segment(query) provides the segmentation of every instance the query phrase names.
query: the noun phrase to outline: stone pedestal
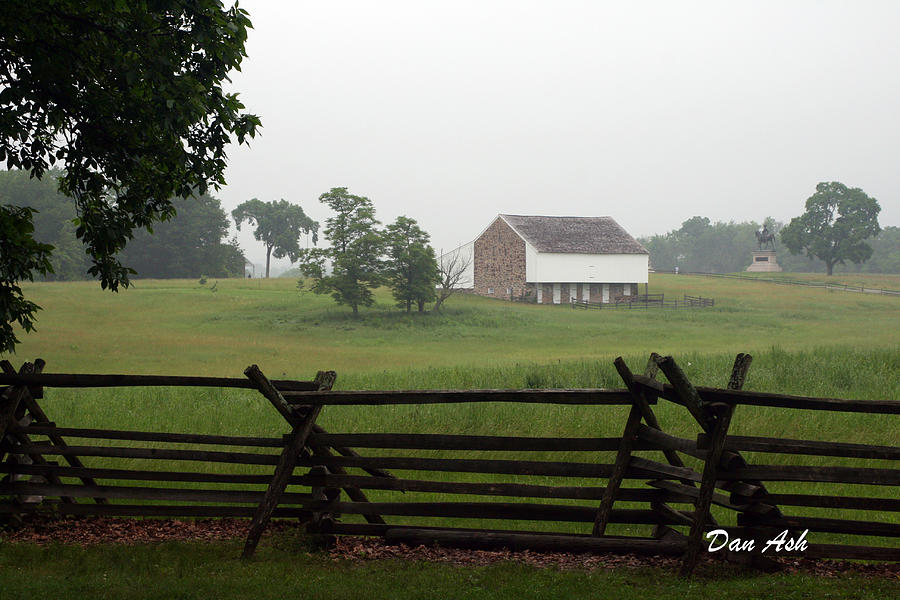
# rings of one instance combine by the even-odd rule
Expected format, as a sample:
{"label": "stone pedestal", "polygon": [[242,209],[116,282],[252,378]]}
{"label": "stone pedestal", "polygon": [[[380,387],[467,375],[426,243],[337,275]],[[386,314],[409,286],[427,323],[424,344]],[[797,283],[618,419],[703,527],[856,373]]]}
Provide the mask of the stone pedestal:
{"label": "stone pedestal", "polygon": [[781,272],[782,268],[777,264],[776,253],[774,250],[769,250],[765,251],[756,251],[752,252],[752,264],[746,268],[746,271],[751,272]]}

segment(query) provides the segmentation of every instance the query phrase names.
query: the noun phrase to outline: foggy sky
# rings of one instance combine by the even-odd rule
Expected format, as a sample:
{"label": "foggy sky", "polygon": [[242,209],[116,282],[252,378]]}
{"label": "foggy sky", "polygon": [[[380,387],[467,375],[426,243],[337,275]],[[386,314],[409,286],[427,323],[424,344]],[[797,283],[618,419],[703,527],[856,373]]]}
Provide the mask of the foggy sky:
{"label": "foggy sky", "polygon": [[[339,185],[373,200],[379,220],[387,224],[403,213],[419,221],[439,251],[470,241],[499,213],[613,217],[635,237],[670,231],[695,214],[723,221],[761,221],[768,215],[785,222],[798,215],[819,181],[839,181],[879,199],[881,225],[900,225],[898,167],[900,127],[900,2],[579,2],[573,1],[329,2],[241,0],[254,25],[247,44],[248,57],[230,87],[263,122],[262,134],[247,147],[231,146],[226,186],[218,195],[227,211],[249,198],[293,201],[320,223],[331,214],[317,196]],[[250,260],[264,263],[264,251],[245,226],[239,238]]]}

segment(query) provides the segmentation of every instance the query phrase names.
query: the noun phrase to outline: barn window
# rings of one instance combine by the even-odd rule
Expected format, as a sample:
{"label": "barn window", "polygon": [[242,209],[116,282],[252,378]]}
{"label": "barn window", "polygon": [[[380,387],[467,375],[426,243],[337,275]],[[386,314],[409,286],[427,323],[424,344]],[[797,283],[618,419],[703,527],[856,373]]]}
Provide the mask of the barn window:
{"label": "barn window", "polygon": [[626,284],[624,285],[623,294],[625,296],[631,296],[631,284]]}
{"label": "barn window", "polygon": [[507,296],[511,296],[512,294],[512,289],[510,288],[506,288],[506,294]]}
{"label": "barn window", "polygon": [[487,291],[488,294],[493,295],[494,293],[494,288],[490,287],[489,287]]}

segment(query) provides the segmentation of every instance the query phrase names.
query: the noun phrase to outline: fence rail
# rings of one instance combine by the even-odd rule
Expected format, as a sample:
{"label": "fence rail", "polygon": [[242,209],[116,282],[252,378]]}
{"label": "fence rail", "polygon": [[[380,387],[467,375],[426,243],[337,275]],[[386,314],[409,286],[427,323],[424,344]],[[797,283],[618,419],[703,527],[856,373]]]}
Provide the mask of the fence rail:
{"label": "fence rail", "polygon": [[570,298],[570,304],[575,308],[604,310],[613,309],[647,309],[651,308],[670,309],[699,308],[706,308],[715,306],[714,299],[696,296],[684,295],[682,299],[666,300],[663,294],[647,294],[635,296],[618,298],[615,302],[606,303],[585,301],[574,297]]}
{"label": "fence rail", "polygon": [[[242,380],[111,375],[42,374],[43,360],[25,364],[17,374],[9,363],[1,362],[0,429],[0,514],[13,521],[27,514],[208,517],[227,516],[252,518],[243,556],[252,554],[270,518],[302,518],[312,536],[377,535],[392,543],[441,544],[463,547],[634,553],[682,556],[682,573],[691,574],[705,545],[704,534],[717,528],[744,539],[769,539],[778,531],[800,540],[806,533],[863,536],[881,541],[874,545],[808,543],[804,556],[900,561],[900,524],[889,516],[900,511],[900,499],[884,491],[900,488],[900,471],[890,461],[900,460],[900,448],[883,439],[880,444],[729,435],[728,431],[736,405],[771,406],[785,409],[900,414],[900,401],[864,401],[768,394],[740,390],[752,359],[738,354],[727,389],[694,387],[671,357],[652,356],[643,375],[634,375],[620,358],[615,363],[626,388],[618,390],[544,390],[332,391],[334,372],[320,372],[313,381],[269,381],[255,366],[246,370],[248,380],[286,420],[285,435],[272,437],[234,436],[67,427],[54,424],[38,404],[45,387],[92,387],[112,385],[186,385],[247,387]],[[533,437],[420,433],[327,432],[315,422],[323,407],[412,404],[505,402],[632,407],[620,437]],[[663,431],[652,408],[661,402],[675,403],[690,413],[698,435],[679,438]],[[793,455],[792,464],[749,463],[741,452]],[[851,495],[823,493],[820,483],[853,485]],[[625,524],[642,535],[606,535],[609,524]],[[795,481],[790,493],[771,492],[766,485]],[[857,460],[857,464],[822,464],[822,457]],[[750,558],[762,567],[768,558],[757,551]],[[498,530],[485,525],[485,520],[510,524]],[[541,522],[549,531],[531,531],[529,524]],[[655,379],[658,370],[670,381],[665,384]],[[634,452],[657,452],[655,460]],[[486,457],[459,453],[490,452]]]}
{"label": "fence rail", "polygon": [[826,289],[829,291],[841,291],[883,295],[900,297],[900,290],[895,290],[862,286],[856,286],[845,284],[838,284],[831,282],[824,282],[787,278],[768,278],[737,274],[710,273],[708,272],[686,272],[685,275],[695,275],[709,277],[723,278],[772,283],[780,285],[793,285]]}

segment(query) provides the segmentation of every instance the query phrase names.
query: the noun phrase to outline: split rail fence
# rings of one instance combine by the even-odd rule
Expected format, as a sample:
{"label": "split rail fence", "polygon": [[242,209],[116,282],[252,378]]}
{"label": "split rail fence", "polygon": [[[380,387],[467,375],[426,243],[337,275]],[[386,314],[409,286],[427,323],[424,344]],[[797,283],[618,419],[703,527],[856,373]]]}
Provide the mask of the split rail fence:
{"label": "split rail fence", "polygon": [[697,308],[709,308],[715,305],[714,299],[695,296],[685,294],[682,299],[665,300],[664,294],[647,294],[635,296],[618,298],[615,302],[606,303],[585,301],[574,297],[570,298],[570,304],[575,308],[604,310],[613,309],[646,309],[653,308],[674,309]]}
{"label": "split rail fence", "polygon": [[750,281],[771,283],[779,285],[789,285],[818,288],[830,291],[843,291],[900,297],[900,290],[851,285],[829,282],[795,279],[784,277],[770,277],[770,278],[730,273],[689,272],[683,274],[718,278],[737,279]]}
{"label": "split rail fence", "polygon": [[[725,530],[731,539],[758,540],[755,552],[721,552],[728,557],[764,567],[769,562],[761,547],[782,532],[799,543],[793,553],[813,557],[900,561],[900,497],[900,446],[728,435],[735,409],[741,405],[778,407],[790,410],[880,414],[896,420],[900,402],[814,398],[741,391],[752,357],[739,354],[726,389],[694,387],[672,358],[652,355],[643,374],[633,374],[621,358],[615,361],[625,389],[410,391],[331,391],[335,372],[320,371],[313,381],[269,381],[255,365],[245,370],[246,379],[151,376],[43,374],[44,361],[25,363],[17,373],[8,362],[2,362],[0,418],[0,513],[12,521],[28,514],[252,518],[243,555],[251,557],[270,518],[300,518],[317,538],[344,535],[379,536],[396,543],[577,552],[658,554],[682,557],[682,573],[690,574],[710,543],[706,536],[711,530]],[[256,388],[285,419],[285,434],[276,438],[74,428],[52,422],[39,403],[46,387],[191,386]],[[315,423],[323,407],[446,404],[489,402],[630,408],[621,437],[512,437],[417,433],[331,433]],[[664,432],[653,408],[662,400],[682,406],[696,426],[697,438],[679,438]],[[746,459],[746,451],[758,457],[779,454],[857,459],[855,466],[757,464]],[[864,536],[865,544],[813,543],[819,533]],[[851,496],[820,492],[822,482],[872,491]],[[775,481],[810,487],[806,493],[776,493],[769,489]],[[565,452],[566,460],[522,460],[523,454]],[[465,458],[468,451],[509,452],[509,458]],[[608,535],[609,525],[647,531],[641,535]],[[791,515],[797,507],[827,512],[829,516]],[[867,511],[865,520],[845,518],[846,511]],[[509,522],[509,528],[489,529],[481,522]],[[398,497],[403,501],[373,501],[368,495]],[[202,462],[222,468],[172,467]],[[544,522],[545,531],[530,531],[532,522]],[[657,453],[655,460],[635,454]],[[445,502],[448,495],[467,499]],[[656,380],[660,370],[669,383]],[[572,461],[573,452],[586,458]]]}

